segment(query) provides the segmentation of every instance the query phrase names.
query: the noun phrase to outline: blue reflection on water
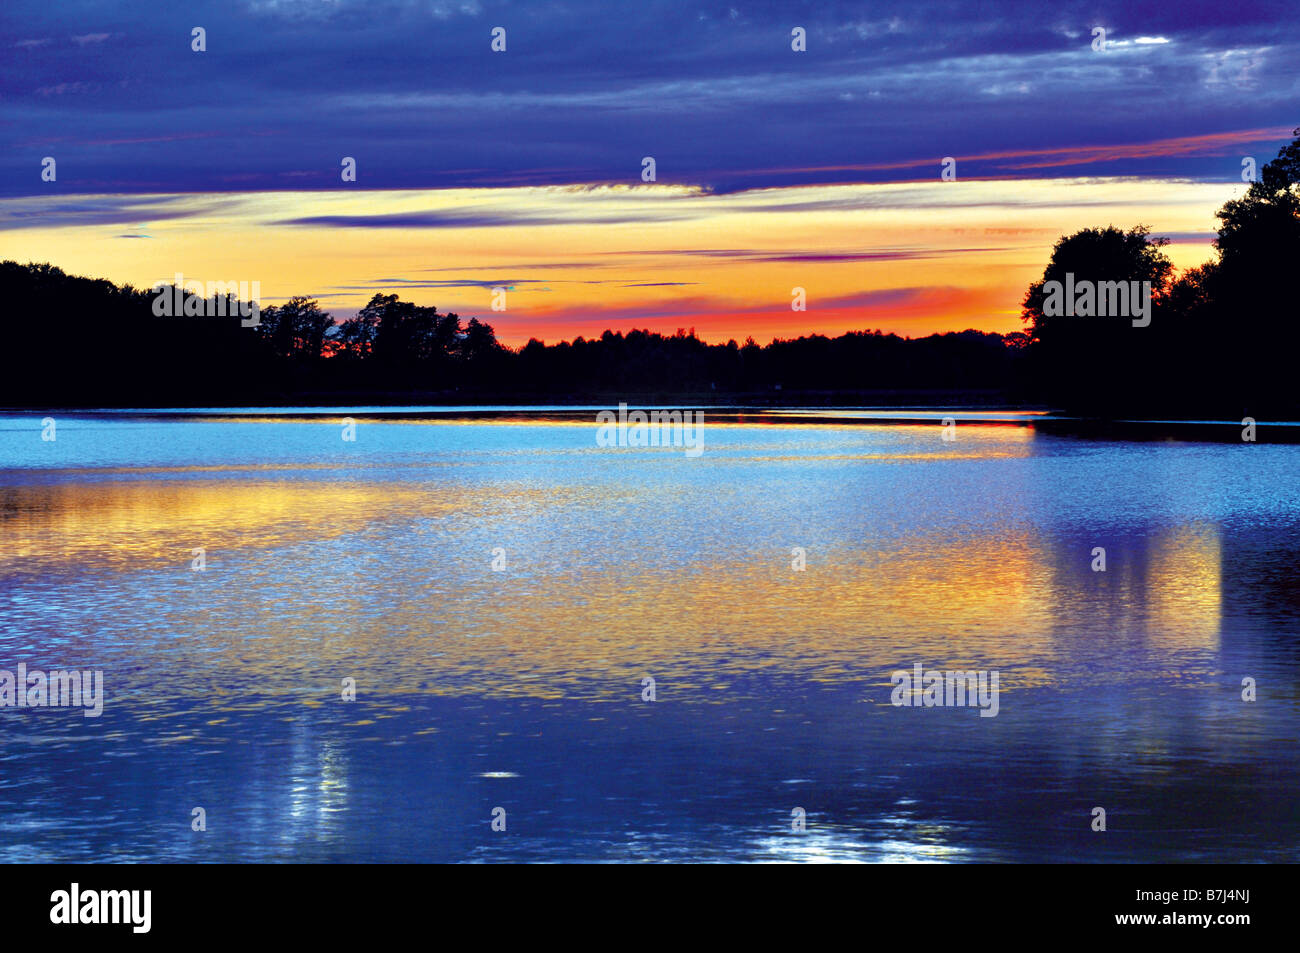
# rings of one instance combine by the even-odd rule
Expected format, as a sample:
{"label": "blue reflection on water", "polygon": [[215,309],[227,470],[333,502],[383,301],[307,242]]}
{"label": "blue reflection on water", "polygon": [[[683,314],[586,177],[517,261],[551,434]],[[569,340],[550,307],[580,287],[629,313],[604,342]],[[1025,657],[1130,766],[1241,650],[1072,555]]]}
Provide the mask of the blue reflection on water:
{"label": "blue reflection on water", "polygon": [[[1036,434],[1031,427],[962,426],[951,444],[932,425],[709,425],[700,458],[669,448],[597,448],[593,421],[367,421],[347,444],[336,420],[151,419],[109,414],[60,418],[57,441],[43,444],[35,417],[0,416],[0,667],[102,669],[109,700],[98,720],[67,709],[0,709],[0,860],[753,860],[757,861],[1296,860],[1300,834],[1297,787],[1300,506],[1295,447],[1090,441]],[[891,707],[889,673],[915,664],[1001,671],[1003,694],[996,719],[969,709]],[[1092,807],[1107,808],[1108,831],[1090,831]],[[807,811],[807,833],[790,832],[794,807]],[[193,807],[207,810],[207,832],[191,831]],[[1242,678],[1256,679],[1259,700],[1242,701]],[[807,570],[791,571],[792,547],[806,549]],[[356,701],[341,700],[341,679],[356,679]],[[656,678],[656,702],[641,700],[644,677]],[[1093,572],[1094,547],[1106,548],[1107,572]],[[489,826],[496,806],[507,810],[506,832]],[[206,570],[190,569],[195,546],[206,548]],[[505,550],[505,571],[490,569],[495,547]]]}

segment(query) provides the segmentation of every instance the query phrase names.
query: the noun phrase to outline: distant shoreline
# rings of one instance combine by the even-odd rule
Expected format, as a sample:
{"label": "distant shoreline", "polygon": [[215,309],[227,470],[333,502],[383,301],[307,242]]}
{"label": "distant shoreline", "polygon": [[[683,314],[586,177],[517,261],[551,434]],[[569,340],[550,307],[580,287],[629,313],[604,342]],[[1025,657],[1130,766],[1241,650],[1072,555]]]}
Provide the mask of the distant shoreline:
{"label": "distant shoreline", "polygon": [[[1000,406],[823,406],[722,404],[624,401],[632,409],[678,409],[704,412],[711,423],[768,426],[934,426],[949,418],[959,426],[1027,427],[1049,435],[1108,440],[1242,443],[1243,424],[1240,420],[1112,419],[1068,415],[1043,408]],[[285,422],[350,417],[363,420],[396,421],[442,421],[594,423],[596,412],[617,407],[618,402],[593,402],[578,404],[425,404],[272,405],[104,408],[0,408],[0,414],[87,416],[145,420],[222,419],[235,421],[275,417]],[[1255,443],[1300,444],[1300,421],[1256,420]]]}
{"label": "distant shoreline", "polygon": [[[986,408],[1046,411],[1050,408],[1040,403],[1014,399],[1001,389],[831,390],[822,391],[790,390],[739,391],[695,390],[575,390],[568,395],[468,389],[460,390],[412,391],[298,391],[291,394],[272,391],[242,395],[217,404],[221,394],[208,394],[209,400],[180,401],[164,397],[146,401],[119,401],[86,405],[66,405],[87,410],[138,409],[145,408],[174,409],[217,406],[230,407],[354,407],[358,406],[413,407],[517,406],[606,407],[625,402],[630,406],[723,407],[770,408],[781,407],[900,409],[919,408]],[[52,406],[46,402],[8,403],[5,410],[29,410]]]}

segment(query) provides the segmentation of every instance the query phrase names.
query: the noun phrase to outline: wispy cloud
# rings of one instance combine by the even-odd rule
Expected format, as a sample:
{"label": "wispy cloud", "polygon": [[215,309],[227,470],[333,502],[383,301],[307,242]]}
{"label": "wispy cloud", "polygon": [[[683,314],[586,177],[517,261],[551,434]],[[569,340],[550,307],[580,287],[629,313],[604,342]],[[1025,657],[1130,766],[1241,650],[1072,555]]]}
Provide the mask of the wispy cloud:
{"label": "wispy cloud", "polygon": [[[644,156],[657,159],[658,182],[698,186],[721,193],[758,187],[935,178],[942,156],[958,157],[958,176],[1046,178],[1059,171],[1226,181],[1232,176],[1213,151],[1281,144],[1297,122],[1293,68],[1300,55],[1300,23],[1278,4],[1099,7],[1083,0],[1066,0],[1046,12],[1037,0],[970,4],[917,0],[905,10],[872,13],[835,0],[802,11],[808,51],[790,49],[791,14],[769,4],[707,6],[686,17],[670,0],[652,0],[611,12],[597,0],[548,5],[470,0],[262,0],[202,6],[209,49],[192,53],[186,32],[169,27],[158,2],[98,6],[72,35],[58,6],[41,0],[9,0],[6,12],[23,30],[10,41],[13,62],[0,69],[0,194],[187,191],[342,187],[337,164],[345,154],[359,159],[355,190],[639,183]],[[58,146],[59,182],[44,184],[30,173],[30,154],[47,155]],[[489,210],[466,210],[462,219],[432,218],[426,225],[504,223]],[[508,28],[508,52],[492,53],[490,30],[498,22]],[[1090,30],[1098,22],[1107,26],[1108,51],[1092,51]],[[402,222],[340,220],[337,227],[401,228]]]}

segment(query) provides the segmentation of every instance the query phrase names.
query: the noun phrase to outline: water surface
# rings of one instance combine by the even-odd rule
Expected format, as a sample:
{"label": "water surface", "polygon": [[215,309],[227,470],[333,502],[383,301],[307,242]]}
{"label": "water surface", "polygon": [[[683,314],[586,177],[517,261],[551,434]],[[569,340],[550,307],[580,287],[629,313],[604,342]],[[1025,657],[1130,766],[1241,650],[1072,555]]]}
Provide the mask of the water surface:
{"label": "water surface", "polygon": [[[957,440],[943,441],[939,420],[824,424],[708,421],[700,457],[672,447],[598,448],[594,419],[371,418],[358,408],[356,442],[343,441],[338,417],[262,407],[248,415],[57,414],[57,440],[41,441],[41,415],[0,415],[0,667],[102,669],[108,702],[97,720],[68,709],[0,709],[0,860],[82,861],[849,860],[1296,860],[1300,854],[1297,662],[1300,658],[1300,447],[1271,445],[1084,440],[1036,432],[1031,414],[958,414]],[[890,705],[890,672],[920,663],[935,668],[999,671],[998,717],[970,708],[901,708]],[[1107,831],[1091,831],[1093,807],[1107,809]],[[791,832],[792,809],[806,811],[808,832]],[[192,808],[206,810],[207,831],[191,831]],[[1256,679],[1258,700],[1241,700],[1244,677]],[[507,830],[491,830],[493,808],[506,809]],[[341,699],[342,679],[356,679],[356,701]],[[1093,571],[1095,547],[1106,549],[1106,572]],[[654,678],[656,701],[642,701],[644,678]],[[806,570],[792,570],[795,546],[806,552]]]}

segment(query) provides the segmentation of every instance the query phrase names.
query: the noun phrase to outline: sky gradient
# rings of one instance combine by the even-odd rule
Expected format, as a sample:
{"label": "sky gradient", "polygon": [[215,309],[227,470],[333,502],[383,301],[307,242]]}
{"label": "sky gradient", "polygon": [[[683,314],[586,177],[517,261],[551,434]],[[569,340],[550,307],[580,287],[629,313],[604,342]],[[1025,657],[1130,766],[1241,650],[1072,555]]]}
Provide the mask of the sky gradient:
{"label": "sky gradient", "polygon": [[[1088,225],[1146,225],[1173,239],[1169,254],[1180,268],[1206,261],[1221,202],[1242,192],[1242,157],[1268,162],[1300,123],[1300,27],[1291,4],[986,3],[818,4],[269,2],[173,4],[21,3],[0,9],[0,258],[49,261],[69,271],[147,286],[169,278],[260,281],[264,306],[301,292],[346,318],[378,290],[490,321],[508,345],[635,327],[694,327],[709,341],[874,327],[911,335],[958,329],[1018,330],[1020,299],[1059,236]],[[806,288],[808,311],[790,311],[792,287]],[[506,311],[491,311],[491,288],[507,286]],[[342,157],[356,158],[357,182],[341,181]],[[940,179],[942,157],[956,158],[956,181]],[[806,52],[791,50],[792,28],[806,30]],[[506,28],[506,51],[490,49],[495,26]],[[44,157],[57,160],[57,180],[41,180]],[[206,51],[191,50],[193,27],[206,30]],[[655,158],[656,181],[642,181],[643,157]],[[1094,49],[1096,26],[1106,28],[1105,49]]]}

